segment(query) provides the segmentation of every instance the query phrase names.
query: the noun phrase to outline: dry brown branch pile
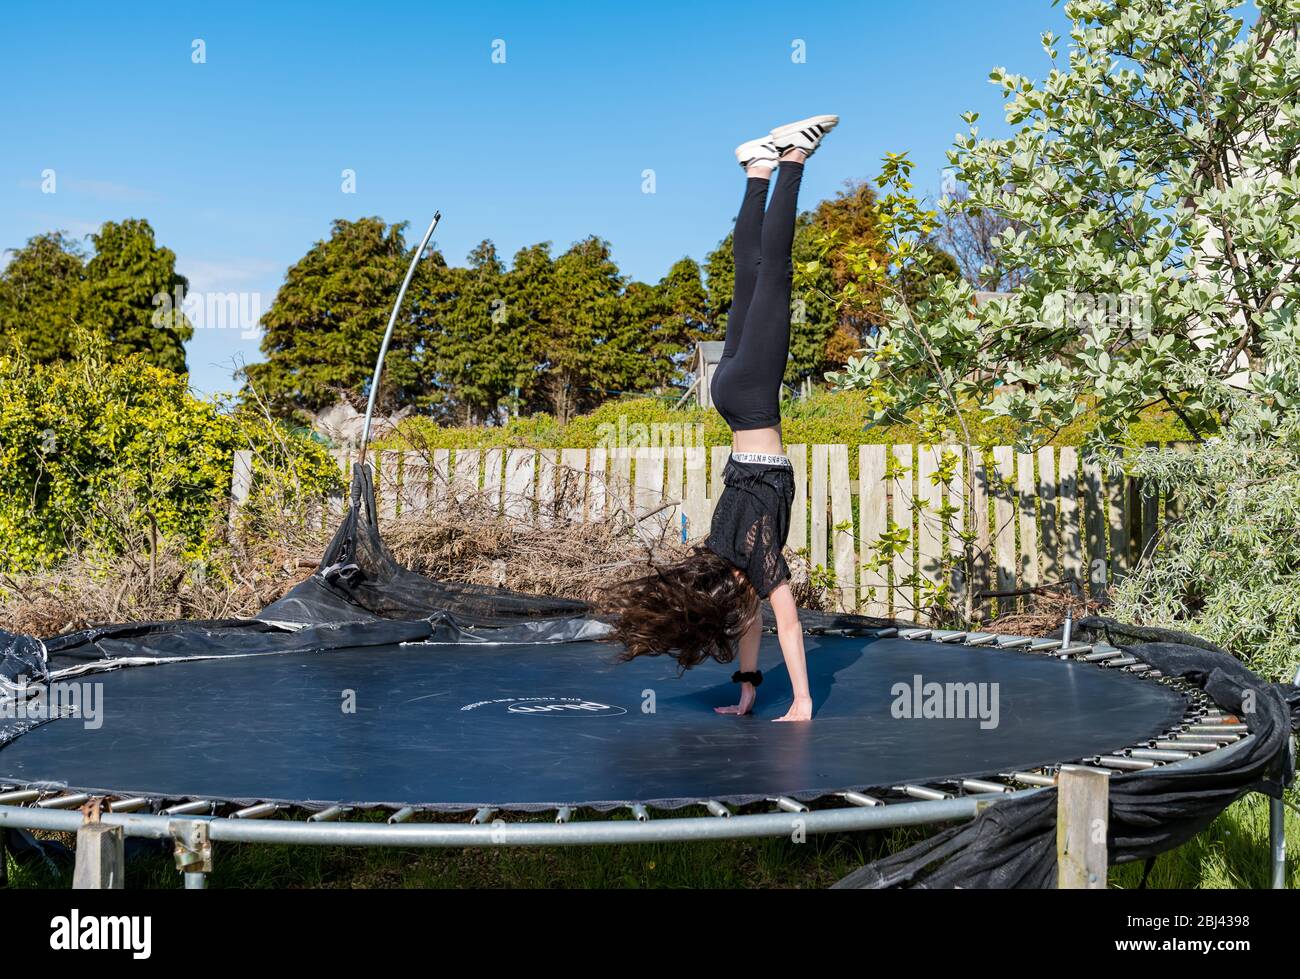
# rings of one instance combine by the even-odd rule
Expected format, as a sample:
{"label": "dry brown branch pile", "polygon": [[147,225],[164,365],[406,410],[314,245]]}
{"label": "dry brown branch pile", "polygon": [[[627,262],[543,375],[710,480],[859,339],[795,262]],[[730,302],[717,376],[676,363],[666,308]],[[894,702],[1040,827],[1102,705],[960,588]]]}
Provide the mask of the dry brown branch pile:
{"label": "dry brown branch pile", "polygon": [[650,561],[672,561],[685,550],[674,540],[664,511],[634,523],[631,513],[621,512],[603,521],[582,521],[577,503],[560,496],[555,505],[524,519],[505,520],[486,496],[480,493],[459,493],[443,505],[415,513],[402,513],[383,528],[383,538],[398,562],[414,570],[445,580],[505,587],[516,591],[592,601],[603,586],[647,571]]}
{"label": "dry brown branch pile", "polygon": [[[316,566],[339,517],[321,518],[286,506],[277,514],[271,505],[242,516],[203,562],[185,560],[179,547],[164,543],[151,564],[147,539],[136,540],[128,555],[79,556],[50,571],[19,577],[0,576],[0,628],[44,637],[107,622],[248,617],[308,576]],[[642,518],[623,509],[600,522],[582,521],[580,504],[562,479],[554,505],[523,520],[505,518],[484,493],[444,492],[436,503],[380,521],[384,539],[397,561],[417,571],[448,580],[504,587],[518,591],[586,600],[595,599],[601,587],[647,571],[650,560],[670,561],[684,553],[664,510]]]}
{"label": "dry brown branch pile", "polygon": [[1096,614],[1101,607],[1098,600],[1075,596],[1067,592],[1060,592],[1034,596],[1024,610],[1008,612],[1000,615],[985,628],[989,631],[1010,635],[1035,636],[1047,636],[1061,628],[1067,614],[1076,620],[1087,615]]}

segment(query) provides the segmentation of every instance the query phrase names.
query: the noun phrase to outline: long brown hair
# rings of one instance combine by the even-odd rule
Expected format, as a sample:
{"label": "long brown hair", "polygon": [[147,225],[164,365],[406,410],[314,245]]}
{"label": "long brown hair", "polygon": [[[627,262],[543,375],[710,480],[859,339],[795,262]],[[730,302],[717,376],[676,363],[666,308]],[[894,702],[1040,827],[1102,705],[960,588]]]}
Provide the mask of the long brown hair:
{"label": "long brown hair", "polygon": [[614,629],[608,638],[625,646],[619,658],[626,661],[639,656],[671,655],[685,671],[709,659],[724,663],[734,660],[737,643],[759,611],[759,597],[748,579],[724,559],[704,547],[696,547],[684,560],[656,568],[653,574],[614,585],[605,592],[605,611]]}

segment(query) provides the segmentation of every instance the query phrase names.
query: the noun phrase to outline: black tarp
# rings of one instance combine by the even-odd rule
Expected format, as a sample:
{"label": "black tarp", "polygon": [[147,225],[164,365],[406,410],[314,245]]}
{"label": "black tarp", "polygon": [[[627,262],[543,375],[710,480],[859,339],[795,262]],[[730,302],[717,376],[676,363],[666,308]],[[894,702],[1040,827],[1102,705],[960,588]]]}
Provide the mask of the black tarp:
{"label": "black tarp", "polygon": [[0,631],[0,693],[6,690],[14,690],[18,684],[26,680],[38,682],[45,677],[47,670],[47,651],[42,643],[32,638]]}

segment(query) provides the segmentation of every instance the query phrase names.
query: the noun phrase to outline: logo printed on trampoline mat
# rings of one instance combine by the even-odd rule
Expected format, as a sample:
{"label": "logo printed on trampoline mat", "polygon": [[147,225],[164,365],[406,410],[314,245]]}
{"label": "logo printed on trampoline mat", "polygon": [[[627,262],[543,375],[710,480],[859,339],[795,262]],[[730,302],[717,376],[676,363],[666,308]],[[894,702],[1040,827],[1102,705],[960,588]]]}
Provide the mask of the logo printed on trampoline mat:
{"label": "logo printed on trampoline mat", "polygon": [[526,715],[586,717],[614,716],[627,714],[626,708],[584,698],[544,697],[525,698],[501,698],[470,703],[462,707],[462,711],[485,709],[517,715]]}

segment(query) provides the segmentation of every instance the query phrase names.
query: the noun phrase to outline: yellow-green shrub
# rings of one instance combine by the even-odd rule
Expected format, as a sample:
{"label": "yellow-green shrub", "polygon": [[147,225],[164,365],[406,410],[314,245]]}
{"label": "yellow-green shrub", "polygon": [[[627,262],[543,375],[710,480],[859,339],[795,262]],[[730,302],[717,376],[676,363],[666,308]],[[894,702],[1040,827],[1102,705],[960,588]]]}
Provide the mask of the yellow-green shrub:
{"label": "yellow-green shrub", "polygon": [[[563,426],[545,414],[513,420],[500,427],[443,427],[417,417],[404,423],[400,432],[386,440],[383,447],[466,448],[513,447],[554,448],[588,448],[600,446],[650,444],[656,433],[655,426],[672,426],[676,432],[689,427],[692,436],[702,432],[703,445],[730,445],[731,435],[717,411],[696,407],[673,408],[673,400],[645,397],[611,401]],[[789,400],[783,406],[783,433],[787,444],[841,443],[846,445],[916,443],[925,441],[917,424],[867,425],[864,421],[870,414],[867,391],[818,391],[805,401]],[[1189,437],[1185,428],[1172,413],[1149,410],[1128,430],[1126,441],[1137,447],[1149,442],[1182,441]],[[981,419],[972,414],[964,420],[975,442],[985,444],[1012,444],[1016,426],[1006,418]],[[1041,433],[1044,443],[1056,445],[1081,445],[1096,421],[1087,415],[1061,431]],[[958,429],[951,419],[948,428]]]}
{"label": "yellow-green shrub", "polygon": [[0,358],[0,570],[25,571],[55,563],[73,549],[118,551],[133,537],[178,539],[187,553],[198,556],[206,550],[220,523],[213,519],[229,495],[234,450],[255,448],[264,467],[277,470],[276,485],[287,472],[301,491],[320,493],[339,481],[324,448],[246,412],[229,413],[190,394],[185,376],[152,366],[137,357],[110,363],[93,347],[79,360],[35,366],[20,356]]}

